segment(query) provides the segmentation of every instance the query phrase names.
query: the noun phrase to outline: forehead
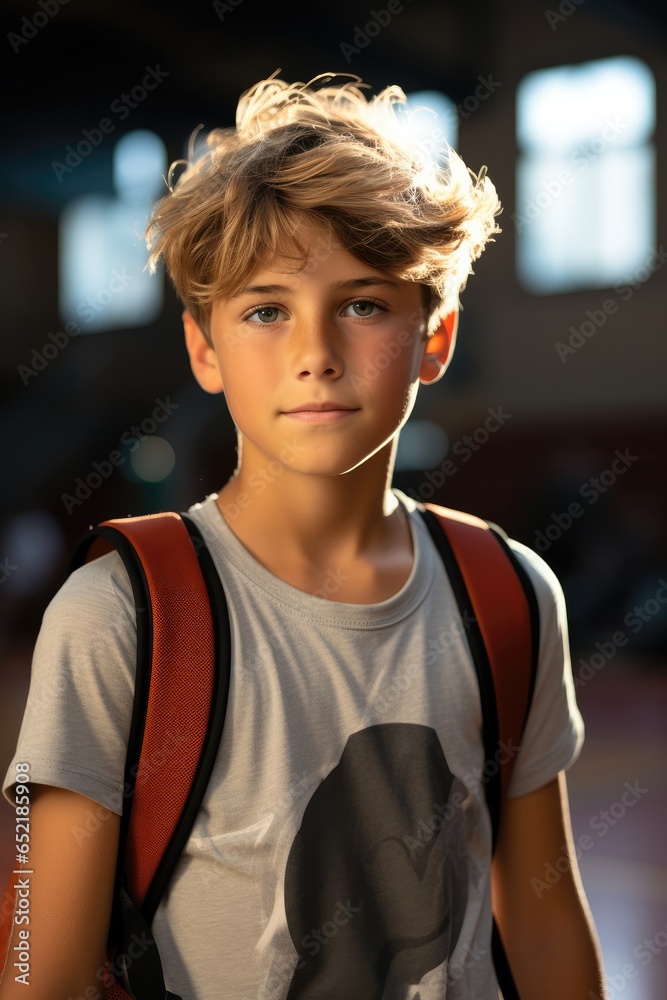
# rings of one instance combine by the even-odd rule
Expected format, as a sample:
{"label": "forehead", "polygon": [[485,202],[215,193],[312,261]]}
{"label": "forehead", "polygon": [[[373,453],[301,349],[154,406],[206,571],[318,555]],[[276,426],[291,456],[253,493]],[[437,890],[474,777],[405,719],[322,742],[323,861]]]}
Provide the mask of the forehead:
{"label": "forehead", "polygon": [[324,224],[319,225],[310,221],[290,220],[290,224],[272,241],[265,240],[251,264],[249,271],[252,276],[264,271],[283,274],[297,274],[303,271],[311,272],[325,264],[335,255],[335,259],[349,257],[352,263],[356,263],[356,258],[349,254],[337,239],[334,233]]}
{"label": "forehead", "polygon": [[[311,279],[312,283],[324,285],[348,279],[376,277],[380,280],[388,280],[405,290],[412,289],[416,283],[402,278],[389,269],[372,266],[355,255],[353,249],[348,250],[325,225],[305,224],[298,231],[283,236],[277,248],[268,249],[257,258],[251,266],[243,284],[234,294],[241,294],[242,288],[276,282],[280,278],[289,278],[284,284],[298,287],[303,280]],[[428,285],[418,284],[423,305],[428,308],[431,297],[431,290]]]}

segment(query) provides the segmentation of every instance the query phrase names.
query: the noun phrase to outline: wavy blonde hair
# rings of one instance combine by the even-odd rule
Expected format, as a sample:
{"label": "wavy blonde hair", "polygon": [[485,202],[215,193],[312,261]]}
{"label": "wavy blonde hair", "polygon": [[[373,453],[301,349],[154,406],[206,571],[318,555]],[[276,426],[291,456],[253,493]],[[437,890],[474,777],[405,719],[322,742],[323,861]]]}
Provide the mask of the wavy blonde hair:
{"label": "wavy blonde hair", "polygon": [[[208,338],[212,302],[236,294],[253,272],[278,258],[282,270],[302,270],[308,259],[297,234],[304,223],[325,226],[331,238],[365,264],[431,288],[429,311],[451,307],[457,301],[476,260],[493,234],[500,231],[494,220],[502,207],[484,166],[476,177],[452,148],[447,146],[445,167],[436,166],[408,137],[405,114],[406,94],[394,84],[369,100],[361,88],[370,86],[353,74],[321,74],[307,83],[287,83],[275,77],[279,71],[245,91],[238,103],[235,128],[213,129],[197,151],[192,136],[188,159],[174,161],[166,178],[170,193],[155,204],[146,231],[150,270],[154,272],[161,258],[178,295]],[[336,76],[352,77],[342,84],[333,84]]]}

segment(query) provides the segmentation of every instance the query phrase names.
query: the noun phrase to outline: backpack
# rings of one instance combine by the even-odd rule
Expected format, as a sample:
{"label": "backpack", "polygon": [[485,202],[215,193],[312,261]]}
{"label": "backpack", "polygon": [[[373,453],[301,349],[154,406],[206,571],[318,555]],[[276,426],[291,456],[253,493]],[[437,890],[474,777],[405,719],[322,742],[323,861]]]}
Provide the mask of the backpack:
{"label": "backpack", "polygon": [[[114,901],[103,979],[105,1000],[181,1000],[166,989],[158,949],[149,927],[192,829],[214,765],[222,733],[230,682],[231,636],[228,611],[222,584],[198,527],[188,515],[171,512],[107,520],[89,531],[75,547],[69,572],[113,547],[121,555],[132,585],[137,620],[137,667],[134,702],[125,772],[125,801],[121,823]],[[458,604],[477,675],[482,705],[485,795],[492,823],[492,844],[495,851],[503,805],[532,698],[539,650],[539,617],[536,597],[529,577],[508,544],[506,534],[493,522],[427,502],[417,507],[440,554]],[[504,1000],[519,999],[494,919],[491,953]],[[178,754],[166,761],[162,746],[165,728],[181,733]]]}

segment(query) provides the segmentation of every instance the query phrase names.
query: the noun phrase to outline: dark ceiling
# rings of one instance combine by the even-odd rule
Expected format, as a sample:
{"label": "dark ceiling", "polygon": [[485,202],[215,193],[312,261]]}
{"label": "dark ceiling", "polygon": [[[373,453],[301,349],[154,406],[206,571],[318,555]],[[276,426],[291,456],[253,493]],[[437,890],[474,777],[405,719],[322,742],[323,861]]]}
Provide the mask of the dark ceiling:
{"label": "dark ceiling", "polygon": [[[123,3],[104,0],[4,0],[1,31],[7,40],[1,67],[4,116],[14,129],[5,135],[22,135],[36,118],[43,129],[59,131],[71,118],[95,113],[118,94],[119,80],[131,84],[141,67],[159,62],[170,75],[169,87],[151,99],[151,113],[176,122],[194,105],[210,120],[231,115],[239,92],[279,68],[286,79],[299,79],[330,71],[360,73],[374,88],[398,81],[405,89],[439,87],[455,99],[468,93],[477,75],[495,64],[494,51],[501,32],[500,20],[513,4],[481,0],[473,4],[422,0],[390,0],[397,12],[387,22],[387,3],[372,5],[351,0],[319,5],[303,0],[280,5],[251,0],[181,3],[144,0]],[[665,31],[666,19],[662,0],[581,0],[589,11],[645,31],[653,37]],[[375,38],[365,40],[357,34],[358,54],[343,46],[354,46],[356,30],[372,20],[374,10],[383,23]],[[526,43],[529,47],[531,31],[545,28],[544,3],[534,3],[534,15],[525,19]],[[35,36],[11,41],[9,34]],[[564,0],[551,4],[556,12]]]}

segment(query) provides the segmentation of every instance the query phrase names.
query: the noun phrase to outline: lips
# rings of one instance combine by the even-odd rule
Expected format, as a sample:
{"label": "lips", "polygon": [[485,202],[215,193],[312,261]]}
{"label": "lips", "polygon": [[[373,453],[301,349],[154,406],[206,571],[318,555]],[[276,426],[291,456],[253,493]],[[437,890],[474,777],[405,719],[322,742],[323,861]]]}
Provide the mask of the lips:
{"label": "lips", "polygon": [[356,408],[345,404],[331,401],[319,402],[313,401],[299,406],[291,410],[283,411],[285,413],[309,412],[313,411],[318,412],[333,410],[352,410]]}
{"label": "lips", "polygon": [[314,401],[288,411],[283,411],[282,415],[292,420],[320,425],[333,423],[344,420],[360,410],[355,407],[350,407],[344,404],[332,401]]}

